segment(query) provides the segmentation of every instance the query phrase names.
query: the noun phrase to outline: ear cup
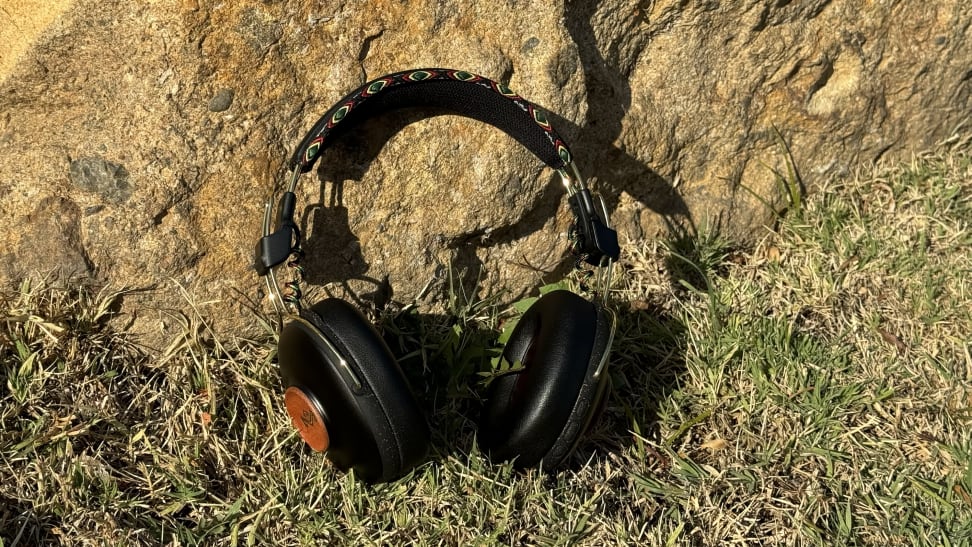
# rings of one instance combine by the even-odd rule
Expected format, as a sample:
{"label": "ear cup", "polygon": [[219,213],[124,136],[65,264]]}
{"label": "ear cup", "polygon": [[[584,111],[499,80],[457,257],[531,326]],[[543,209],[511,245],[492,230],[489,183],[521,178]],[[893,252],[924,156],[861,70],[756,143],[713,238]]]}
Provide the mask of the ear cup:
{"label": "ear cup", "polygon": [[399,366],[387,346],[365,317],[346,301],[331,298],[301,312],[300,319],[289,323],[281,333],[278,354],[285,387],[297,387],[317,403],[322,411],[329,437],[328,457],[341,469],[354,468],[358,475],[368,481],[386,481],[397,477],[419,462],[426,453],[429,437],[428,428]]}
{"label": "ear cup", "polygon": [[521,317],[504,350],[503,358],[512,363],[522,363],[524,370],[502,376],[493,381],[481,421],[478,437],[481,447],[493,457],[499,459],[516,459],[515,465],[522,468],[535,466],[543,459],[545,466],[554,467],[567,457],[588,425],[599,403],[605,395],[608,375],[603,366],[613,338],[613,317],[603,309],[568,291],[554,291],[543,296]]}

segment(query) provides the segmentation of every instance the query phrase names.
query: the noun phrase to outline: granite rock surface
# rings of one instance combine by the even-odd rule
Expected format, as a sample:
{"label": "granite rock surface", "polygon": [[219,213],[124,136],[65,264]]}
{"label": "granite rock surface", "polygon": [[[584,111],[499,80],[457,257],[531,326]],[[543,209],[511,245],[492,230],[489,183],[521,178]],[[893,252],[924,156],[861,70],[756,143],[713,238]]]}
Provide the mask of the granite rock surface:
{"label": "granite rock surface", "polygon": [[[265,200],[284,183],[286,158],[319,115],[348,91],[383,74],[414,67],[458,67],[501,81],[550,112],[552,121],[574,150],[581,171],[593,178],[606,197],[623,242],[711,228],[742,241],[759,238],[785,201],[776,177],[791,159],[809,190],[822,178],[844,173],[863,161],[904,157],[952,135],[972,110],[972,4],[956,0],[931,3],[843,0],[704,2],[610,0],[553,2],[517,0],[474,3],[445,0],[351,2],[338,0],[204,2],[197,0],[159,0],[143,2],[64,0],[44,4],[15,0],[0,19],[0,199],[0,280],[9,284],[26,275],[55,271],[139,289],[124,300],[135,331],[162,334],[174,315],[189,308],[181,286],[222,332],[249,332],[255,323],[248,307],[265,295],[251,267]],[[302,182],[299,215],[306,237],[308,284],[323,292],[382,295],[407,302],[423,291],[432,308],[453,282],[514,298],[570,268],[565,233],[569,220],[558,177],[503,133],[468,119],[420,112],[390,113],[342,140]]]}

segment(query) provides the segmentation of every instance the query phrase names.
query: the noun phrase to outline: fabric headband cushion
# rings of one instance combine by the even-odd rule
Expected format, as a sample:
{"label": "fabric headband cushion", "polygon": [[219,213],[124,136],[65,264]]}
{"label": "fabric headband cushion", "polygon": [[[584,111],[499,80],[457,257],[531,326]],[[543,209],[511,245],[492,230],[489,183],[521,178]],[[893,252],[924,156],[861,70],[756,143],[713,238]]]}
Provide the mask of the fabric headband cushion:
{"label": "fabric headband cushion", "polygon": [[573,160],[569,149],[551,125],[545,111],[516,94],[505,85],[465,71],[433,68],[394,73],[365,84],[345,97],[324,114],[304,138],[292,157],[290,166],[308,172],[322,152],[340,136],[370,118],[387,111],[416,107],[442,109],[454,114],[472,118],[491,125],[503,131],[518,141],[551,168],[561,169]]}

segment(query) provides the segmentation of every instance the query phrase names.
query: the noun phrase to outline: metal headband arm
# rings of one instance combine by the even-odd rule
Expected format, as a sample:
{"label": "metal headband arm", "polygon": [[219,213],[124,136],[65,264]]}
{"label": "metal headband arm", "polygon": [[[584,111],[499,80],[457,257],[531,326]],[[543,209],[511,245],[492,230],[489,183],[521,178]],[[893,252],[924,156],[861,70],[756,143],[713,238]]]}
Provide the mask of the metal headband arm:
{"label": "metal headband arm", "polygon": [[617,232],[610,227],[610,220],[603,199],[598,195],[591,192],[573,161],[569,166],[571,175],[563,168],[557,171],[561,174],[567,191],[570,208],[575,217],[577,234],[576,251],[584,256],[584,261],[595,266],[602,266],[605,258],[615,261],[619,259],[620,253]]}
{"label": "metal headband arm", "polygon": [[300,231],[294,218],[296,206],[296,196],[295,192],[300,171],[294,168],[287,191],[283,195],[281,199],[277,217],[277,229],[271,233],[270,215],[272,208],[272,198],[266,205],[263,229],[263,234],[256,247],[254,267],[259,275],[264,276],[274,267],[284,262],[293,251],[300,246],[301,238]]}

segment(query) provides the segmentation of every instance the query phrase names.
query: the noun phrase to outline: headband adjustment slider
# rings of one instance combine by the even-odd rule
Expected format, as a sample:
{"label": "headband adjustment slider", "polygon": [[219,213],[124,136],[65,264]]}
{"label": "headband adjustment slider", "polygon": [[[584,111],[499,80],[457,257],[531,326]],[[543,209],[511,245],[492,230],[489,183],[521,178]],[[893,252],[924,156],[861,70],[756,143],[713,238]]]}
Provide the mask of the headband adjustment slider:
{"label": "headband adjustment slider", "polygon": [[570,163],[570,173],[565,169],[558,170],[562,178],[567,191],[569,207],[576,218],[577,252],[585,257],[584,261],[594,266],[603,266],[604,259],[608,258],[612,261],[617,261],[620,255],[617,232],[610,227],[610,221],[605,204],[600,195],[592,194],[575,164]]}
{"label": "headband adjustment slider", "polygon": [[614,261],[618,260],[620,253],[617,232],[606,224],[597,213],[594,204],[594,199],[589,189],[585,188],[575,194],[569,201],[571,209],[577,219],[577,231],[579,246],[579,251],[587,256],[585,261],[594,266],[601,266],[603,258],[607,257]]}
{"label": "headband adjustment slider", "polygon": [[277,228],[274,232],[270,233],[269,217],[270,213],[269,204],[266,213],[264,228],[264,234],[257,243],[255,251],[255,260],[254,267],[259,275],[264,276],[268,274],[272,268],[286,261],[295,248],[299,247],[300,237],[300,232],[294,220],[294,216],[296,205],[296,196],[291,190],[283,194],[278,211]]}

